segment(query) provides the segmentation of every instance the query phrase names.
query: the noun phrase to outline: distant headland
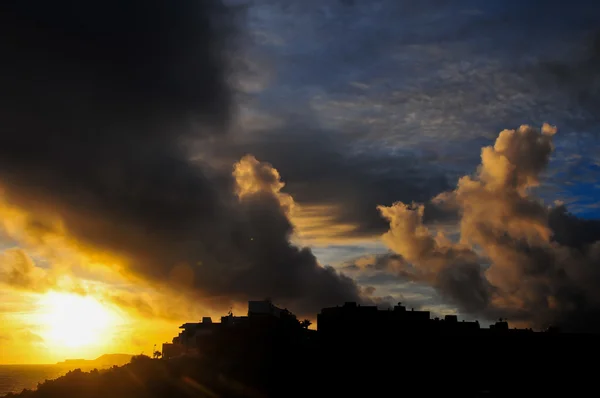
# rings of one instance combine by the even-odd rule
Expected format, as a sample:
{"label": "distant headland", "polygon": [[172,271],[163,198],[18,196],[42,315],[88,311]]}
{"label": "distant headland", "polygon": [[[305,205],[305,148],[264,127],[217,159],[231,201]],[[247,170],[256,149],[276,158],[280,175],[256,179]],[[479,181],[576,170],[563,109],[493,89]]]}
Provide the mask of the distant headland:
{"label": "distant headland", "polygon": [[133,355],[127,354],[105,354],[97,358],[92,360],[82,359],[66,359],[65,361],[57,362],[56,365],[77,366],[82,366],[89,367],[87,366],[106,367],[112,366],[114,365],[121,366],[130,362]]}

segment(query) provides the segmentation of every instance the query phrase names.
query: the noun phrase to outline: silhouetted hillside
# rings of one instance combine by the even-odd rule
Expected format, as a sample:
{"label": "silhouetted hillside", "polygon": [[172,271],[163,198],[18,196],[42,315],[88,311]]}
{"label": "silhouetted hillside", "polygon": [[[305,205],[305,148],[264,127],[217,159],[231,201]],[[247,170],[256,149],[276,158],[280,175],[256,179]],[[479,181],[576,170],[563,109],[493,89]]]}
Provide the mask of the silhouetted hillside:
{"label": "silhouetted hillside", "polygon": [[5,397],[57,398],[94,397],[103,398],[170,397],[235,397],[250,396],[248,388],[244,389],[238,384],[212,371],[212,367],[190,358],[181,358],[170,361],[154,360],[144,356],[134,356],[130,363],[119,367],[115,366],[105,370],[93,370],[89,372],[83,372],[78,368],[57,379],[40,383],[35,391],[25,390],[18,394],[9,394]]}
{"label": "silhouetted hillside", "polygon": [[588,365],[597,357],[596,338],[591,336],[547,335],[540,337],[500,337],[489,340],[475,338],[449,337],[435,339],[416,337],[409,340],[367,340],[341,341],[335,344],[330,341],[316,341],[308,345],[279,330],[266,334],[256,333],[223,337],[226,344],[216,344],[213,351],[203,356],[183,356],[167,360],[136,356],[129,364],[100,371],[83,372],[75,370],[60,378],[40,384],[37,390],[8,396],[14,398],[119,398],[260,397],[353,396],[370,397],[457,394],[462,397],[495,396],[537,396],[549,393],[571,394],[581,392],[594,393],[594,369]]}

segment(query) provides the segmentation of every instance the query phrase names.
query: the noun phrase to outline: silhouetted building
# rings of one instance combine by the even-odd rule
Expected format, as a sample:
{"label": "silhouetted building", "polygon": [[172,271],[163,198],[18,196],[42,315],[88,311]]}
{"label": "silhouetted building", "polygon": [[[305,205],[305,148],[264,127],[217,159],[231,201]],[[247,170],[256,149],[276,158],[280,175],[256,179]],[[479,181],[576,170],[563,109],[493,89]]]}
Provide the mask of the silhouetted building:
{"label": "silhouetted building", "polygon": [[458,322],[458,318],[457,315],[446,315],[443,320],[451,324],[454,324]]}
{"label": "silhouetted building", "polygon": [[184,354],[185,354],[185,350],[183,346],[181,344],[175,343],[163,343],[162,348],[162,358],[167,359],[168,359],[180,356]]}
{"label": "silhouetted building", "polygon": [[279,308],[272,304],[270,298],[265,300],[257,301],[248,301],[248,316],[259,315],[268,315],[276,317],[280,317],[284,310]]}
{"label": "silhouetted building", "polygon": [[[187,323],[180,326],[182,330],[172,342],[163,344],[163,358],[170,358],[180,355],[204,355],[211,351],[239,342],[260,341],[256,346],[266,346],[265,341],[270,339],[285,344],[292,341],[296,344],[328,344],[333,341],[342,344],[354,341],[379,341],[392,340],[404,335],[440,335],[463,336],[520,335],[533,333],[532,329],[510,329],[507,321],[501,319],[487,328],[481,328],[478,321],[459,321],[458,315],[447,315],[442,319],[437,318],[431,319],[429,311],[409,310],[400,303],[390,309],[382,310],[375,306],[366,306],[351,302],[347,302],[342,306],[323,308],[317,316],[317,331],[309,330],[302,326],[295,315],[286,309],[278,308],[269,299],[260,301],[248,301],[248,314],[244,316],[236,316],[232,313],[221,317],[221,322],[213,322],[210,317],[204,317],[200,323]],[[548,332],[557,333],[556,329],[549,328]]]}
{"label": "silhouetted building", "polygon": [[495,331],[498,332],[505,332],[510,330],[509,327],[508,322],[505,320],[500,319],[500,320],[491,325],[490,324],[490,329]]}
{"label": "silhouetted building", "polygon": [[[263,397],[307,395],[302,383],[308,380],[318,386],[318,396],[385,396],[390,389],[398,388],[399,375],[404,380],[416,380],[425,373],[432,382],[410,382],[425,395],[436,395],[481,396],[470,392],[506,391],[509,396],[527,379],[531,383],[530,369],[543,369],[553,375],[551,382],[561,373],[555,366],[560,355],[572,352],[572,346],[561,341],[596,343],[596,337],[576,336],[570,339],[568,334],[536,333],[529,329],[512,329],[504,318],[484,329],[477,321],[467,322],[452,314],[432,319],[430,312],[407,308],[400,303],[389,309],[349,302],[340,306],[323,308],[317,316],[317,330],[307,330],[307,323],[301,322],[288,310],[276,307],[270,300],[248,301],[248,313],[239,317],[230,312],[217,323],[206,317],[201,322],[182,324],[179,335],[163,346],[163,357],[179,372],[187,364],[198,367],[204,376],[209,371],[222,386],[234,386],[245,393],[247,386],[260,387]],[[391,367],[374,365],[394,362]],[[540,388],[536,383],[536,395]],[[507,368],[512,376],[507,377]]]}
{"label": "silhouetted building", "polygon": [[180,326],[181,331],[178,336],[173,339],[172,343],[163,343],[163,357],[168,359],[180,355],[204,355],[218,342],[222,343],[226,340],[235,338],[239,340],[247,336],[261,334],[278,329],[303,330],[295,315],[286,309],[277,308],[269,299],[260,301],[248,301],[248,316],[236,316],[232,313],[221,317],[221,322],[212,322],[211,317],[203,317],[201,323],[187,323]]}
{"label": "silhouetted building", "polygon": [[326,338],[334,336],[375,335],[381,336],[395,334],[402,332],[423,332],[432,326],[429,311],[409,311],[399,303],[393,309],[381,310],[374,306],[362,306],[352,302],[347,302],[342,306],[323,308],[321,313],[317,315],[317,329],[320,335]]}

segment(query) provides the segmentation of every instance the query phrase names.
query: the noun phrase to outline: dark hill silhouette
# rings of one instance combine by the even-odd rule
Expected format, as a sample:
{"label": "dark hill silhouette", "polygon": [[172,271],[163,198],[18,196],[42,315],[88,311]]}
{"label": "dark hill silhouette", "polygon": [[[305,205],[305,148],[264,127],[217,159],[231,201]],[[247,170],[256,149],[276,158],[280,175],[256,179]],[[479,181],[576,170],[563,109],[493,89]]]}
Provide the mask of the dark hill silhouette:
{"label": "dark hill silhouette", "polygon": [[107,367],[115,365],[120,366],[126,364],[130,362],[133,355],[129,354],[105,354],[93,360],[81,359],[68,359],[64,361],[58,362],[57,365],[82,366],[87,367],[92,366],[103,367]]}

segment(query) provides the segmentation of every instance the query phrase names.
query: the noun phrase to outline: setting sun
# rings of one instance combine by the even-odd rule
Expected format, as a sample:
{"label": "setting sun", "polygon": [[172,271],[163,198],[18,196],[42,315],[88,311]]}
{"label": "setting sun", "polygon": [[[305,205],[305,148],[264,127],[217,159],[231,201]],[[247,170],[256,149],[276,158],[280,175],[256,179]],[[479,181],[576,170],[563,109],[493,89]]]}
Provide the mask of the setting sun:
{"label": "setting sun", "polygon": [[92,297],[72,294],[56,293],[52,292],[43,296],[40,303],[42,309],[41,320],[45,329],[44,337],[49,342],[62,347],[79,348],[102,343],[108,331],[117,324],[118,316],[115,312]]}

